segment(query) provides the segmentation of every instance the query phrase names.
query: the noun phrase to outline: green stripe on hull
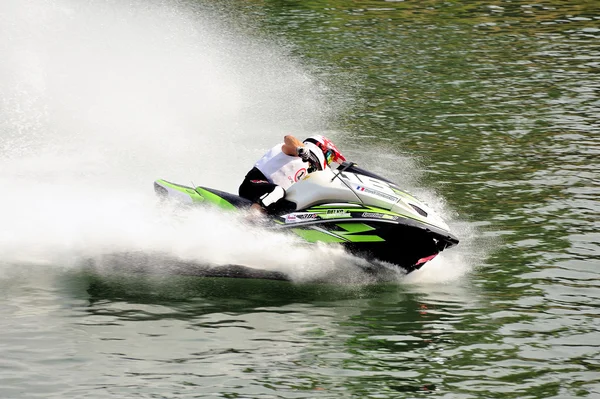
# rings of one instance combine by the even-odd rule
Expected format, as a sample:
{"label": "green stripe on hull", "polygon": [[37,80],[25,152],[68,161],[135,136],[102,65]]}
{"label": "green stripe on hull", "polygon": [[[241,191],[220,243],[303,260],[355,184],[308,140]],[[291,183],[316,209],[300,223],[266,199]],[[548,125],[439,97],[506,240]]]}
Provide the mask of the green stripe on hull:
{"label": "green stripe on hull", "polygon": [[[330,206],[320,205],[309,208],[306,212],[313,212],[319,215],[327,215],[327,210],[342,210],[348,213],[354,214],[363,213],[377,213],[383,215],[382,220],[390,220],[391,216],[413,220],[427,224],[431,224],[430,221],[423,217],[412,214],[408,212],[399,213],[376,207],[365,205],[361,207],[345,207],[341,205],[334,205]],[[327,220],[327,216],[322,218]],[[415,202],[419,202],[415,198]],[[407,197],[414,198],[409,196]]]}
{"label": "green stripe on hull", "polygon": [[317,242],[338,243],[343,242],[347,241],[334,235],[328,234],[328,233],[312,229],[304,229],[297,228],[291,230],[305,240],[312,243]]}
{"label": "green stripe on hull", "polygon": [[232,210],[237,209],[233,205],[224,199],[213,193],[203,188],[197,187],[196,190],[200,197],[203,197],[203,200],[205,200],[211,204],[215,205],[223,209]]}
{"label": "green stripe on hull", "polygon": [[178,191],[189,196],[193,202],[203,202],[205,199],[197,192],[193,188],[186,186],[173,183],[163,180],[157,180],[162,185]]}
{"label": "green stripe on hull", "polygon": [[319,215],[324,213],[328,210],[344,211],[350,213],[362,213],[366,212],[375,213],[379,213],[383,215],[389,215],[402,217],[404,215],[384,209],[376,207],[369,206],[353,207],[347,207],[342,205],[324,206],[314,206],[306,210],[305,212],[313,212],[319,214]]}
{"label": "green stripe on hull", "polygon": [[223,209],[232,210],[236,208],[233,205],[224,199],[217,195],[203,188],[199,187],[194,189],[190,187],[173,183],[163,180],[156,180],[161,185],[180,192],[190,197],[193,203],[202,203],[206,202],[208,204],[217,206]]}
{"label": "green stripe on hull", "polygon": [[360,233],[368,231],[374,230],[374,228],[370,226],[363,223],[340,223],[335,225],[341,228],[342,228],[351,234],[356,233]]}
{"label": "green stripe on hull", "polygon": [[338,234],[342,236],[352,242],[382,242],[386,240],[376,235],[363,235],[357,233],[362,233],[375,230],[375,228],[363,223],[341,223],[336,225],[348,232],[339,232]]}
{"label": "green stripe on hull", "polygon": [[384,242],[384,239],[376,235],[363,235],[358,233],[375,230],[373,227],[360,223],[342,223],[335,225],[342,228],[347,231],[335,231],[327,232],[311,228],[305,229],[298,228],[292,229],[296,234],[305,240],[312,243],[317,242],[337,243],[342,242]]}

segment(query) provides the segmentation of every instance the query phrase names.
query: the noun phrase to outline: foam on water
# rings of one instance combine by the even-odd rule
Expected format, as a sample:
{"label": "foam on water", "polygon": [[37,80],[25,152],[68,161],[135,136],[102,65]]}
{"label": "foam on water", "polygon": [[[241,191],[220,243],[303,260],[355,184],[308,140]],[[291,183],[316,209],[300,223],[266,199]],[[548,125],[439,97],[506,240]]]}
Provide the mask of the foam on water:
{"label": "foam on water", "polygon": [[[157,251],[187,260],[213,264],[240,264],[285,272],[297,280],[311,280],[357,260],[337,248],[314,246],[307,248],[298,239],[250,227],[239,229],[240,217],[209,210],[196,210],[181,218],[158,205],[151,188],[153,179],[164,178],[189,185],[200,184],[235,192],[242,177],[262,152],[289,131],[301,136],[308,132],[323,131],[336,112],[322,93],[322,86],[287,54],[286,50],[217,22],[212,11],[156,1],[102,2],[6,0],[0,6],[0,162],[0,221],[0,250],[5,271],[23,263],[56,266],[76,265],[80,259],[116,252]],[[370,156],[357,153],[357,158]]]}

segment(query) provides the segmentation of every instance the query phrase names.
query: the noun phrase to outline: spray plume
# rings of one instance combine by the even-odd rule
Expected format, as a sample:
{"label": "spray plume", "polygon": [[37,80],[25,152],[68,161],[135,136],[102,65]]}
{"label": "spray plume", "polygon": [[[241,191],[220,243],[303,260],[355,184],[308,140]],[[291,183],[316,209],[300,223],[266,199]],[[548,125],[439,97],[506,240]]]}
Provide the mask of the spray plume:
{"label": "spray plume", "polygon": [[18,264],[70,265],[83,258],[119,251],[158,251],[185,259],[212,264],[237,263],[287,272],[297,280],[312,279],[356,260],[339,249],[320,247],[304,248],[295,238],[240,228],[238,217],[201,209],[187,215],[183,222],[156,205],[150,183],[160,177],[184,183],[193,178],[196,183],[234,192],[244,174],[261,153],[288,132],[321,131],[335,114],[317,82],[284,49],[218,22],[213,10],[161,1],[128,1],[81,2],[73,0],[7,0],[0,3],[0,173],[0,221],[0,249],[5,267]]}

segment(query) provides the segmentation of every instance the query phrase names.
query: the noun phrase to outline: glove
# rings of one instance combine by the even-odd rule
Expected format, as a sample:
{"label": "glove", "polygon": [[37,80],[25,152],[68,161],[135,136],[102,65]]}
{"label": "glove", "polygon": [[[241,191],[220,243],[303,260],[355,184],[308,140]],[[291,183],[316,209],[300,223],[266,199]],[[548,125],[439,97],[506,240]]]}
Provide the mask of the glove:
{"label": "glove", "polygon": [[306,162],[309,160],[310,156],[310,151],[306,148],[302,146],[300,146],[296,148],[297,155],[305,162]]}
{"label": "glove", "polygon": [[308,173],[311,173],[317,171],[322,170],[322,168],[319,162],[319,160],[315,155],[315,154],[310,151],[308,151],[309,154],[307,162],[308,162],[310,166],[308,169]]}

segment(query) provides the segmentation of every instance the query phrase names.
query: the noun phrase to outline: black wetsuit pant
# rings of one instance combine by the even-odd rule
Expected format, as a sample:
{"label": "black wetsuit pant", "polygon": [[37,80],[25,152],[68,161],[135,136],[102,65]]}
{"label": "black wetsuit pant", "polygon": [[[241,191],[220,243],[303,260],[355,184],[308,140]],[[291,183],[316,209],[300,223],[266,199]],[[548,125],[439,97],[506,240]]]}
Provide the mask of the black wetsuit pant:
{"label": "black wetsuit pant", "polygon": [[[272,192],[278,186],[274,183],[270,183],[261,171],[255,167],[248,172],[239,188],[239,195],[256,203],[261,203],[260,198],[265,195]],[[278,214],[287,212],[295,209],[295,204],[284,199],[281,199],[266,208],[267,213],[272,214]]]}

